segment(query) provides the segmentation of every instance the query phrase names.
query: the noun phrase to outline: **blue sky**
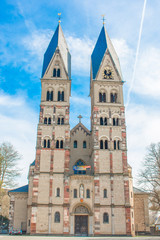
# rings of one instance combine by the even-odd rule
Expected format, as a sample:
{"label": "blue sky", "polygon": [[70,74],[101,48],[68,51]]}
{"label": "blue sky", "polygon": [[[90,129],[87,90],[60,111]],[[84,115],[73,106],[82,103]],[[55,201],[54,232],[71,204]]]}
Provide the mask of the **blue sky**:
{"label": "blue sky", "polygon": [[[124,102],[127,103],[127,95],[131,82],[142,14],[144,0],[136,0],[132,1],[126,0],[80,0],[82,1],[70,0],[49,1],[41,0],[7,0],[1,0],[0,15],[0,108],[0,142],[6,141],[10,141],[21,154],[23,157],[19,164],[23,170],[24,174],[19,180],[19,185],[27,183],[28,166],[35,158],[36,135],[39,111],[41,88],[40,80],[43,60],[43,55],[54,32],[58,23],[58,12],[62,12],[62,21],[61,25],[69,47],[72,57],[72,89],[70,122],[72,127],[78,122],[77,115],[82,113],[83,117],[82,122],[90,129],[90,105],[89,90],[90,58],[92,51],[102,27],[102,19],[101,15],[105,14],[106,21],[105,25],[120,60],[124,82]],[[126,115],[128,146],[128,161],[132,167],[135,179],[145,153],[145,148],[152,142],[158,142],[160,134],[160,113],[159,109],[160,97],[160,33],[159,28],[160,4],[160,0],[147,0],[139,52],[134,82],[130,97],[130,101],[126,111]]]}

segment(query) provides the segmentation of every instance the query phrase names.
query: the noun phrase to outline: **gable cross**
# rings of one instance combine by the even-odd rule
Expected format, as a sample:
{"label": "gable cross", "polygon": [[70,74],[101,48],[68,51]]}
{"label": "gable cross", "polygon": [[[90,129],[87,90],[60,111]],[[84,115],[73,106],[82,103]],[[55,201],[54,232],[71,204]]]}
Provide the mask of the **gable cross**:
{"label": "gable cross", "polygon": [[79,123],[81,123],[81,119],[84,118],[80,115],[76,118],[79,118]]}
{"label": "gable cross", "polygon": [[58,17],[59,21],[58,21],[60,24],[61,20],[61,13],[58,13]]}
{"label": "gable cross", "polygon": [[105,15],[103,14],[104,15],[100,15],[102,16],[103,24],[104,26],[105,22]]}

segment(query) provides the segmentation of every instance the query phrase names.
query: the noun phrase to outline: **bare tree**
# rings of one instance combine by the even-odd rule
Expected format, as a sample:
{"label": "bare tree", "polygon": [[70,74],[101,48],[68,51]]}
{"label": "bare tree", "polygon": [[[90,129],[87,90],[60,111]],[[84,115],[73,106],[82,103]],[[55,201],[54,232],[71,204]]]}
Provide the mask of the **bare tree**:
{"label": "bare tree", "polygon": [[20,171],[17,166],[17,164],[21,157],[19,153],[14,149],[13,145],[7,142],[5,142],[0,145],[0,193],[2,193],[2,188],[6,187],[8,188],[12,188],[16,183],[16,178],[20,175]]}
{"label": "bare tree", "polygon": [[145,156],[143,164],[144,165],[139,175],[139,183],[142,186],[143,190],[147,191],[150,195],[151,206],[150,209],[153,210],[159,211],[160,209],[160,142],[156,144],[153,144],[153,143],[147,148],[147,152]]}

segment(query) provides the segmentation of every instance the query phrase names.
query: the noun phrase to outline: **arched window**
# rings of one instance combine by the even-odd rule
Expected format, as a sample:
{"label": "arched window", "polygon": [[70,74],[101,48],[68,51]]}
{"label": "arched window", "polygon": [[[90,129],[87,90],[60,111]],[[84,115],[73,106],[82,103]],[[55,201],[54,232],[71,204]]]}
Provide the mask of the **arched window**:
{"label": "arched window", "polygon": [[60,197],[60,188],[57,188],[56,191],[56,197]]}
{"label": "arched window", "polygon": [[58,101],[64,101],[64,91],[60,92],[59,90],[58,92]]}
{"label": "arched window", "polygon": [[103,125],[103,118],[101,116],[100,121],[100,125]]}
{"label": "arched window", "polygon": [[113,120],[113,126],[115,126],[115,122],[116,122],[114,117]]}
{"label": "arched window", "polygon": [[63,149],[63,140],[61,140],[60,143],[60,148]]}
{"label": "arched window", "polygon": [[77,198],[77,189],[74,189],[74,198]]}
{"label": "arched window", "polygon": [[46,139],[44,139],[44,148],[48,147],[47,146]]}
{"label": "arched window", "polygon": [[119,119],[117,117],[116,122],[116,126],[120,125],[119,124]]}
{"label": "arched window", "polygon": [[55,212],[55,215],[54,222],[59,223],[60,223],[60,213],[59,212]]}
{"label": "arched window", "polygon": [[50,126],[51,122],[51,118],[48,118],[48,123]]}
{"label": "arched window", "polygon": [[106,102],[106,93],[103,93],[102,98],[102,102]]}
{"label": "arched window", "polygon": [[64,125],[64,118],[61,118],[61,125]]}
{"label": "arched window", "polygon": [[103,149],[103,140],[100,140],[100,149]]}
{"label": "arched window", "polygon": [[58,101],[62,100],[61,99],[61,94],[59,90],[58,92]]}
{"label": "arched window", "polygon": [[44,120],[44,124],[47,124],[47,118],[45,116]]}
{"label": "arched window", "polygon": [[99,93],[99,102],[102,102],[102,93]]}
{"label": "arched window", "polygon": [[53,91],[51,91],[50,94],[50,101],[53,101]]}
{"label": "arched window", "polygon": [[50,140],[48,140],[47,143],[47,148],[50,148]]}
{"label": "arched window", "polygon": [[60,118],[58,117],[57,121],[57,125],[60,125]]}
{"label": "arched window", "polygon": [[76,169],[74,169],[74,174],[86,174],[86,170],[80,170],[76,168],[79,166],[85,166],[86,165],[82,160],[78,160],[75,165]]}
{"label": "arched window", "polygon": [[59,140],[57,140],[56,143],[56,148],[59,148]]}
{"label": "arched window", "polygon": [[83,148],[87,148],[87,144],[86,141],[83,141]]}
{"label": "arched window", "polygon": [[101,93],[100,91],[99,96],[99,102],[106,102],[106,93]]}
{"label": "arched window", "polygon": [[117,102],[117,93],[114,94],[114,100],[116,104]]}
{"label": "arched window", "polygon": [[90,198],[90,190],[88,188],[86,191],[86,198]]}
{"label": "arched window", "polygon": [[53,77],[56,77],[56,68],[54,68],[53,71]]}
{"label": "arched window", "polygon": [[48,91],[47,90],[46,101],[49,101],[50,99],[50,92]]}
{"label": "arched window", "polygon": [[116,144],[117,146],[116,141],[116,140],[114,140],[114,150],[116,150]]}
{"label": "arched window", "polygon": [[108,140],[105,140],[105,149],[108,149]]}
{"label": "arched window", "polygon": [[113,118],[113,126],[118,126],[119,124],[119,119],[117,118]]}
{"label": "arched window", "polygon": [[111,103],[117,103],[117,93],[111,93],[110,95],[110,99]]}
{"label": "arched window", "polygon": [[118,139],[117,143],[117,147],[119,151],[120,149],[120,141]]}
{"label": "arched window", "polygon": [[64,91],[62,91],[61,96],[61,101],[64,101]]}
{"label": "arched window", "polygon": [[103,197],[106,198],[107,198],[107,189],[104,189],[103,193]]}
{"label": "arched window", "polygon": [[105,116],[104,121],[104,125],[107,125],[107,118]]}
{"label": "arched window", "polygon": [[57,69],[57,77],[60,77],[60,69]]}
{"label": "arched window", "polygon": [[109,223],[109,217],[108,213],[104,213],[103,216],[103,223]]}
{"label": "arched window", "polygon": [[74,144],[74,148],[77,148],[77,141],[75,139]]}

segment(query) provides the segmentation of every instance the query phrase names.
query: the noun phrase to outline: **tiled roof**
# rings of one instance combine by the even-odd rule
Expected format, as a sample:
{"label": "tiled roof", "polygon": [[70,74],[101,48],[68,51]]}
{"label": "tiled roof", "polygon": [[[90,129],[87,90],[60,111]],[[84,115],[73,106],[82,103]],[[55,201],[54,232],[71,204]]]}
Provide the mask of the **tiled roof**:
{"label": "tiled roof", "polygon": [[99,68],[103,59],[104,55],[107,50],[107,48],[111,56],[117,70],[121,78],[122,78],[122,75],[119,60],[117,55],[115,51],[111,41],[105,28],[103,24],[103,26],[99,36],[92,54],[91,56],[92,68],[92,75],[93,79],[95,79],[97,75]]}
{"label": "tiled roof", "polygon": [[144,194],[148,194],[148,193],[137,188],[133,187],[133,192],[135,193]]}
{"label": "tiled roof", "polygon": [[69,79],[71,79],[71,56],[69,52],[67,44],[63,34],[62,29],[60,24],[59,23],[54,34],[52,38],[44,55],[43,65],[42,70],[42,77],[43,77],[53,56],[57,48],[59,49],[66,69],[65,69],[68,75]]}
{"label": "tiled roof", "polygon": [[28,185],[26,185],[21,187],[8,191],[10,192],[8,193],[17,192],[28,192]]}

